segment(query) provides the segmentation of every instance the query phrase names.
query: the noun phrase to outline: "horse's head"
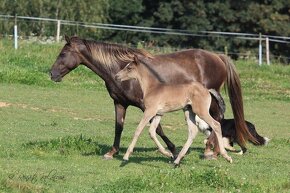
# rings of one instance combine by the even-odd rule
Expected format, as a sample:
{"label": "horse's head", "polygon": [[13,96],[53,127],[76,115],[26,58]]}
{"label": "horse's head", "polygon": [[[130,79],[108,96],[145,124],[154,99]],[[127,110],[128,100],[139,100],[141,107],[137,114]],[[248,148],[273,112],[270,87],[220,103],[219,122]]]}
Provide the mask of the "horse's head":
{"label": "horse's head", "polygon": [[51,74],[51,78],[53,81],[60,82],[64,76],[74,69],[79,66],[80,63],[82,63],[80,56],[80,46],[78,46],[79,42],[81,41],[79,38],[75,37],[70,38],[67,36],[65,36],[66,43],[59,54],[54,64],[52,65],[50,73]]}
{"label": "horse's head", "polygon": [[119,81],[123,81],[131,79],[138,79],[139,74],[138,72],[138,68],[137,70],[139,63],[139,61],[137,57],[135,55],[134,61],[132,61],[129,63],[120,71],[115,75],[115,79]]}

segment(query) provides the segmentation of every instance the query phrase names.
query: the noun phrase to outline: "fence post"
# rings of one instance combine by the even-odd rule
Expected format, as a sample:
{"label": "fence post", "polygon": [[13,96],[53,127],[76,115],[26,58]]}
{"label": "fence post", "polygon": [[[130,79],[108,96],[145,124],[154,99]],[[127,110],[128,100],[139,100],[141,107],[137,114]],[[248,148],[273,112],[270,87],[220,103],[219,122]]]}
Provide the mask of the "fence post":
{"label": "fence post", "polygon": [[17,15],[15,15],[15,19],[14,32],[14,48],[17,49],[18,49],[18,36],[17,21]]}
{"label": "fence post", "polygon": [[228,56],[228,49],[226,45],[224,48],[225,55]]}
{"label": "fence post", "polygon": [[266,37],[266,59],[267,65],[270,65],[270,56],[269,43],[269,39],[270,38]]}
{"label": "fence post", "polygon": [[57,20],[57,30],[56,41],[59,42],[60,38],[60,28],[61,20]]}
{"label": "fence post", "polygon": [[262,65],[262,36],[260,32],[259,35],[259,65]]}

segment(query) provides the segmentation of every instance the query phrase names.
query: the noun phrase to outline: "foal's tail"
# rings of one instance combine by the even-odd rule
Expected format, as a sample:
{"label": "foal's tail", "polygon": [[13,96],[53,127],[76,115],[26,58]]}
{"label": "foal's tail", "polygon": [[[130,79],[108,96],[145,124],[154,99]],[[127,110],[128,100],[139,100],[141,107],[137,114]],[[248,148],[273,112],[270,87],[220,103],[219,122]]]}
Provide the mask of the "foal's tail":
{"label": "foal's tail", "polygon": [[240,145],[245,146],[246,142],[249,140],[254,144],[258,143],[257,141],[248,130],[245,122],[243,104],[242,93],[240,81],[239,77],[237,73],[234,65],[231,59],[225,55],[221,54],[219,56],[221,60],[225,63],[227,71],[227,75],[226,88],[227,91],[229,96],[235,123],[236,127],[235,126],[236,129],[237,139],[240,144]]}

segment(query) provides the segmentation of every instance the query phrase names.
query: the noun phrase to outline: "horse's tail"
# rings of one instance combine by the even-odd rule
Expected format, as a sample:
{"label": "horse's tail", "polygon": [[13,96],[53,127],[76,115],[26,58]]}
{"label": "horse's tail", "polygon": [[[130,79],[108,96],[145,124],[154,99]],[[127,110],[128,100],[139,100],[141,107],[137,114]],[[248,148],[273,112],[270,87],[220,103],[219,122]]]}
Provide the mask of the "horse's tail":
{"label": "horse's tail", "polygon": [[[219,112],[218,114],[219,118],[218,116],[219,120],[220,120],[224,119],[224,115],[226,108],[225,102],[220,93],[214,89],[209,89],[210,95],[211,93],[212,98],[216,100],[218,107],[218,112]],[[214,117],[215,119],[217,118],[215,117]]]}
{"label": "horse's tail", "polygon": [[243,104],[241,85],[239,77],[237,73],[234,65],[231,59],[225,55],[221,54],[219,56],[221,60],[225,63],[227,71],[227,74],[226,89],[228,93],[234,117],[236,128],[237,139],[240,144],[240,145],[245,146],[245,145],[248,140],[255,144],[258,143],[257,141],[248,130],[245,122]]}

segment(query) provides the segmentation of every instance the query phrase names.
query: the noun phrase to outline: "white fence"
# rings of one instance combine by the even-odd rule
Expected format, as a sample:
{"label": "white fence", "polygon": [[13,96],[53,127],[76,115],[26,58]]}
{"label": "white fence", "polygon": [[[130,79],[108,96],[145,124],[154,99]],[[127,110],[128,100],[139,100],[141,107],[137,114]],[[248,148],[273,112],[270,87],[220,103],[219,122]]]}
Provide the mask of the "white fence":
{"label": "white fence", "polygon": [[[242,33],[223,32],[207,31],[191,32],[193,31],[174,29],[161,28],[145,27],[141,26],[119,25],[114,24],[94,23],[79,22],[77,21],[60,20],[48,18],[30,17],[24,16],[20,16],[0,15],[0,20],[4,21],[10,20],[14,20],[14,31],[13,33],[15,50],[18,48],[18,31],[17,22],[21,22],[23,20],[35,21],[52,22],[56,26],[55,35],[55,41],[59,42],[62,26],[75,26],[85,28],[91,28],[111,30],[115,30],[135,32],[156,34],[173,35],[189,36],[198,37],[214,37],[214,36],[231,38],[236,39],[234,38],[259,42],[258,51],[258,60],[260,66],[263,61],[263,45],[265,45],[266,52],[264,52],[266,56],[266,62],[269,66],[270,62],[270,53],[269,46],[270,42],[274,42],[284,44],[290,44],[290,37],[276,36],[258,34]],[[224,52],[227,52],[226,47]]]}

